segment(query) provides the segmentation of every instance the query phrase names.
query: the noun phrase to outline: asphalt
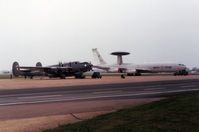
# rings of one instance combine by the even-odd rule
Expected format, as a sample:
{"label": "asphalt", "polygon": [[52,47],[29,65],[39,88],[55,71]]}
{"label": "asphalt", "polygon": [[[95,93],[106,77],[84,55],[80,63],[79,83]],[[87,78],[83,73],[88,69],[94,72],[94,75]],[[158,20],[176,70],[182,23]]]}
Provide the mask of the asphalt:
{"label": "asphalt", "polygon": [[18,105],[37,104],[50,103],[59,102],[66,102],[79,101],[102,100],[132,98],[140,98],[165,97],[178,94],[184,92],[199,91],[199,79],[190,79],[188,80],[163,81],[148,82],[132,83],[110,84],[95,85],[81,86],[73,86],[45,88],[30,89],[8,90],[1,90],[0,93],[0,106],[8,106]]}

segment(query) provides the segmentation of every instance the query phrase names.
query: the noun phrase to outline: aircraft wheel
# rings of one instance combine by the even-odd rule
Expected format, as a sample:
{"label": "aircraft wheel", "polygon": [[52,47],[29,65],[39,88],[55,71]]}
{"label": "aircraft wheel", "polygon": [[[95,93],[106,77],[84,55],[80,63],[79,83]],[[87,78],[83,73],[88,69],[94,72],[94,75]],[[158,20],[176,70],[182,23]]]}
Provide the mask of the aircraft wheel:
{"label": "aircraft wheel", "polygon": [[125,76],[123,75],[120,76],[122,77],[120,78],[125,79]]}
{"label": "aircraft wheel", "polygon": [[86,76],[82,74],[79,74],[74,76],[76,77],[74,78],[79,79],[84,79]]}
{"label": "aircraft wheel", "polygon": [[63,74],[61,74],[60,77],[60,79],[65,79],[65,75]]}
{"label": "aircraft wheel", "polygon": [[98,79],[100,78],[101,80],[102,76],[101,77],[100,72],[94,72],[92,76],[93,79],[99,78]]}
{"label": "aircraft wheel", "polygon": [[135,76],[141,76],[141,73],[135,73]]}
{"label": "aircraft wheel", "polygon": [[183,70],[183,74],[184,76],[188,75],[188,72],[185,70]]}
{"label": "aircraft wheel", "polygon": [[132,73],[128,73],[127,76],[134,76],[134,74]]}
{"label": "aircraft wheel", "polygon": [[80,75],[82,76],[79,78],[84,79],[87,77],[85,75]]}

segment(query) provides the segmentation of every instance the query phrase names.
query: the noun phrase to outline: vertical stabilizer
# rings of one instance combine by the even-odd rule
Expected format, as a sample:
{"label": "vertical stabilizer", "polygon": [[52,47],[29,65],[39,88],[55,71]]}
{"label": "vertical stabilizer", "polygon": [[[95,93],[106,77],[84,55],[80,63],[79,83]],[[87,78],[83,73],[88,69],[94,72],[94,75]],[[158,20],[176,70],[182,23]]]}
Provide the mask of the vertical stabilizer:
{"label": "vertical stabilizer", "polygon": [[36,67],[42,67],[42,63],[41,62],[37,62],[36,65]]}
{"label": "vertical stabilizer", "polygon": [[21,72],[20,71],[19,63],[18,62],[14,62],[12,68],[12,72],[14,76],[18,77],[19,76]]}
{"label": "vertical stabilizer", "polygon": [[92,49],[95,63],[98,64],[106,64],[106,63],[103,59],[101,55],[99,53],[97,49],[97,48],[93,49]]}

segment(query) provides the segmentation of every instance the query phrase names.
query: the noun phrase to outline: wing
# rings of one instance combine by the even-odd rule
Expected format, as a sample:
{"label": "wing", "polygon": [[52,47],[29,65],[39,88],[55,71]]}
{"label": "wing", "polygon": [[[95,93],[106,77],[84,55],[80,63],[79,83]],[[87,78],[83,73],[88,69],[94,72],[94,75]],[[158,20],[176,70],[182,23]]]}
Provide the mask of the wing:
{"label": "wing", "polygon": [[20,69],[24,69],[34,71],[42,71],[46,72],[51,71],[62,71],[66,72],[72,70],[72,68],[70,67],[20,67]]}
{"label": "wing", "polygon": [[95,66],[94,64],[93,68],[96,68],[108,71],[110,68],[109,67],[101,66]]}
{"label": "wing", "polygon": [[46,69],[50,69],[50,67],[23,67],[23,66],[18,68],[23,69],[33,71],[44,71]]}

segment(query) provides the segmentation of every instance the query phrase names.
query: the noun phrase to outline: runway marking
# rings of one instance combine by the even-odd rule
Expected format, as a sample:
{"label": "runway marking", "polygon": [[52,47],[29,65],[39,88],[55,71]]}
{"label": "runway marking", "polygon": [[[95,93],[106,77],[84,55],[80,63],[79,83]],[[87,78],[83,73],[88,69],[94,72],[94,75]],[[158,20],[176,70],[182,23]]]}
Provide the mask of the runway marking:
{"label": "runway marking", "polygon": [[166,88],[147,88],[143,90],[147,91],[158,90],[162,90]]}
{"label": "runway marking", "polygon": [[187,85],[185,86],[179,86],[183,88],[184,88],[197,87],[199,86],[193,85]]}
{"label": "runway marking", "polygon": [[171,93],[178,93],[182,92],[195,91],[199,91],[199,89],[186,89],[182,90],[177,90],[169,91],[155,92],[151,92],[145,93],[147,92],[143,93],[131,94],[115,95],[100,96],[90,97],[75,98],[69,99],[63,99],[47,100],[34,101],[30,102],[20,102],[8,103],[4,103],[0,104],[0,106],[18,105],[26,104],[30,104],[45,103],[55,102],[66,101],[74,101],[83,100],[94,99],[105,98],[120,97],[136,96],[141,95],[148,95],[161,94],[168,93],[166,94]]}
{"label": "runway marking", "polygon": [[60,97],[64,95],[45,95],[43,96],[36,96],[22,97],[18,97],[18,99],[28,99],[39,98],[43,98],[56,97]]}

